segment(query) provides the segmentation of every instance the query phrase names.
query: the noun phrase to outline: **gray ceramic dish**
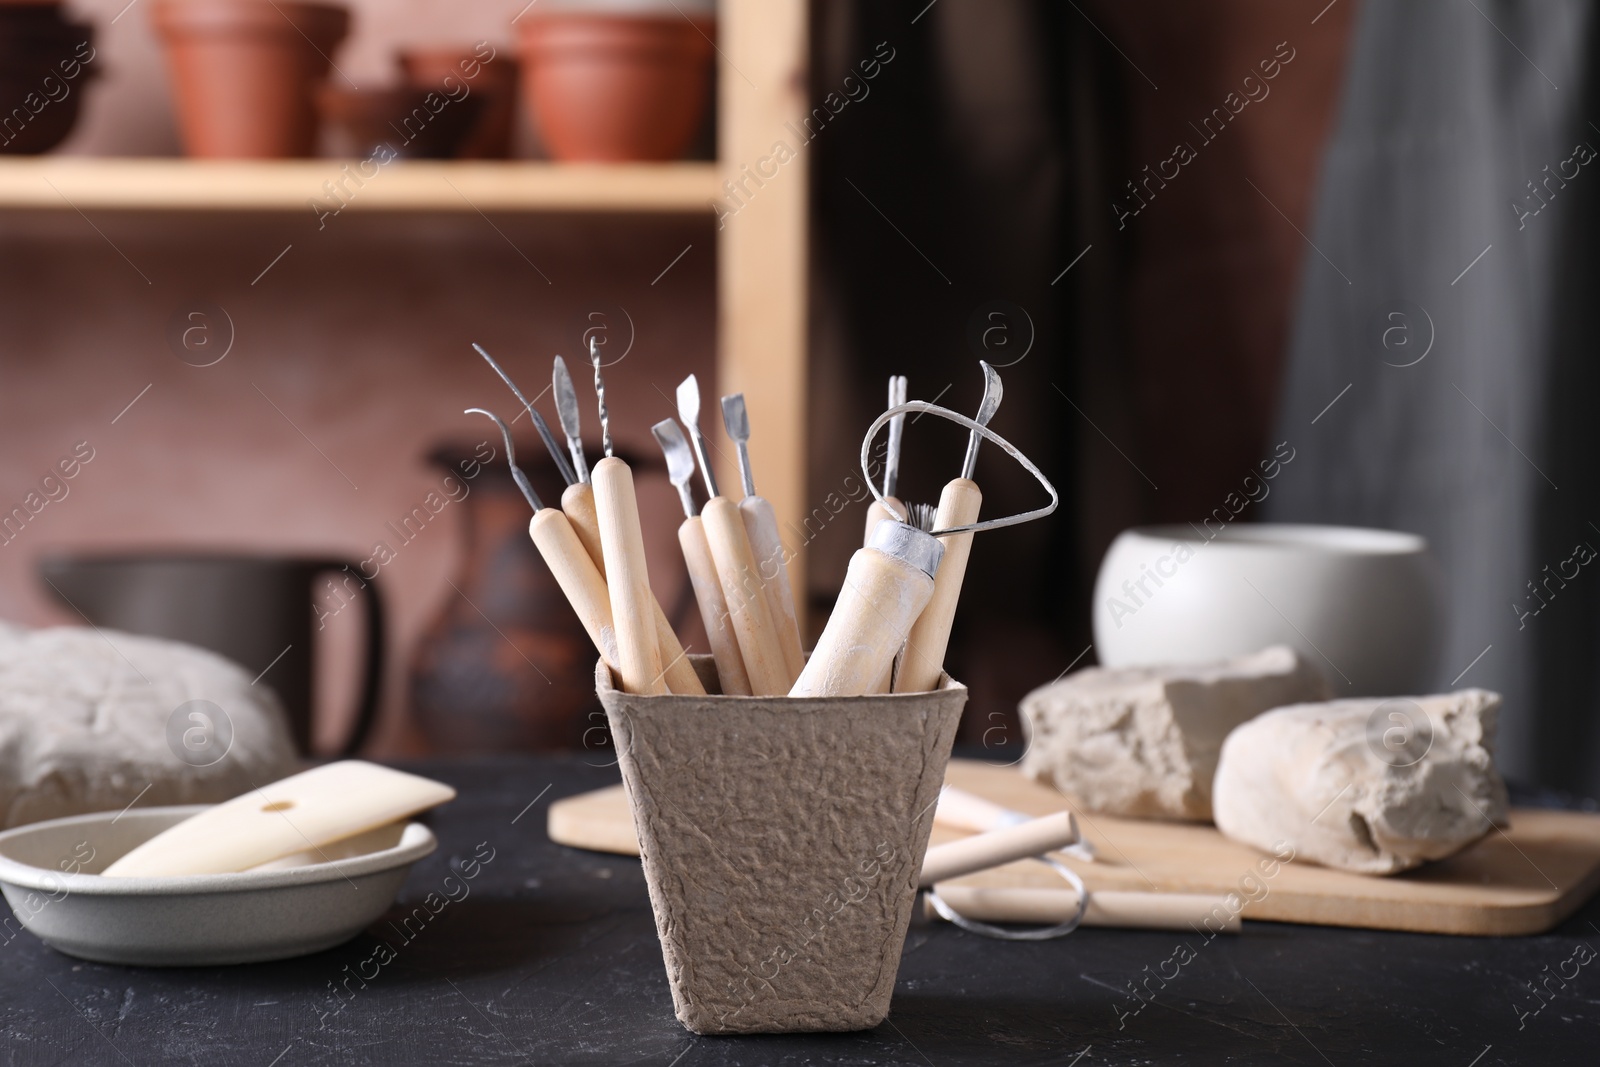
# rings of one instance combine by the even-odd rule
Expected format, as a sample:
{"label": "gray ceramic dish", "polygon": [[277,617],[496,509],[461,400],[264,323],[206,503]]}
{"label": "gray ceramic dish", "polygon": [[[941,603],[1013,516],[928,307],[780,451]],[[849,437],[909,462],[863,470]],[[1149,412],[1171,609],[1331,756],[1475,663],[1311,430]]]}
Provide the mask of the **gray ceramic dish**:
{"label": "gray ceramic dish", "polygon": [[393,902],[413,863],[436,848],[434,834],[420,823],[395,824],[343,842],[242,873],[155,878],[105,878],[97,873],[145,840],[205,808],[201,805],[99,813],[40,822],[0,833],[0,889],[22,926],[62,953],[100,962],[162,966],[200,966],[276,960],[320,951],[349,939],[376,920]]}

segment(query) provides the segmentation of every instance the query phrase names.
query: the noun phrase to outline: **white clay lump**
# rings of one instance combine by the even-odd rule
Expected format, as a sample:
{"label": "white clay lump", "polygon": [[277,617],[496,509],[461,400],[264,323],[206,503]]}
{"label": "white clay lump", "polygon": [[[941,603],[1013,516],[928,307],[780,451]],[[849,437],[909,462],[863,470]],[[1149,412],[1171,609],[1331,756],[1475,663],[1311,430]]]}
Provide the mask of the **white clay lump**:
{"label": "white clay lump", "polygon": [[[67,815],[121,809],[136,800],[143,807],[221,801],[295,771],[298,762],[283,712],[271,690],[235,664],[208,651],[180,643],[105,630],[65,627],[29,631],[0,624],[0,829]],[[216,750],[185,750],[185,744],[198,738]]]}
{"label": "white clay lump", "polygon": [[1494,765],[1493,751],[1500,696],[1478,688],[1448,694],[1410,698],[1354,699],[1279,708],[1240,727],[1225,741],[1212,798],[1218,828],[1231,838],[1266,850],[1286,841],[1300,858],[1338,869],[1371,874],[1392,874],[1453,854],[1506,820],[1506,788]]}
{"label": "white clay lump", "polygon": [[1021,769],[1033,778],[1056,787],[1086,812],[1203,821],[1212,817],[1211,787],[1222,742],[1236,726],[1273,707],[1328,697],[1327,683],[1317,668],[1288,646],[1275,646],[1253,654],[1209,664],[1084,669],[1028,694],[1020,704],[1031,738]]}

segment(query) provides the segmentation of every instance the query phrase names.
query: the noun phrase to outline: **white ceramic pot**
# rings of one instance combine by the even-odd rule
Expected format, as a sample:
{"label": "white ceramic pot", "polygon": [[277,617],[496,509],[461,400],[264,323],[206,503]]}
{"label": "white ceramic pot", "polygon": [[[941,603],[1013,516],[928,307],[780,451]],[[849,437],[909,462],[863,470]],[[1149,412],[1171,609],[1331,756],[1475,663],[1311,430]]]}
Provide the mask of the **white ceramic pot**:
{"label": "white ceramic pot", "polygon": [[1140,527],[1122,532],[1105,555],[1096,583],[1092,615],[1097,657],[1106,666],[1204,662],[1244,654],[1279,643],[1295,646],[1325,670],[1336,697],[1417,694],[1432,689],[1441,641],[1443,588],[1425,539],[1409,533],[1348,527],[1276,524],[1238,524],[1214,533],[1189,526]]}

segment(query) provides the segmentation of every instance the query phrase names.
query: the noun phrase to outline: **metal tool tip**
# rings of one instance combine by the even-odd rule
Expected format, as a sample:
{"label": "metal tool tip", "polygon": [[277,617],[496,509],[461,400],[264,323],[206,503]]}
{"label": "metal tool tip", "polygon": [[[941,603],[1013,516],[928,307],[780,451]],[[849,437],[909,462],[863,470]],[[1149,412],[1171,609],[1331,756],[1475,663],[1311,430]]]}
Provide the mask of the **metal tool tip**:
{"label": "metal tool tip", "polygon": [[725,428],[730,438],[738,442],[747,441],[750,435],[748,414],[743,394],[737,393],[720,398]]}
{"label": "metal tool tip", "polygon": [[937,506],[921,503],[908,504],[908,514],[907,523],[926,533],[930,533],[933,531],[937,513]]}
{"label": "metal tool tip", "polygon": [[677,386],[676,396],[679,416],[682,421],[690,425],[697,425],[700,409],[700,394],[697,377],[692,373]]}

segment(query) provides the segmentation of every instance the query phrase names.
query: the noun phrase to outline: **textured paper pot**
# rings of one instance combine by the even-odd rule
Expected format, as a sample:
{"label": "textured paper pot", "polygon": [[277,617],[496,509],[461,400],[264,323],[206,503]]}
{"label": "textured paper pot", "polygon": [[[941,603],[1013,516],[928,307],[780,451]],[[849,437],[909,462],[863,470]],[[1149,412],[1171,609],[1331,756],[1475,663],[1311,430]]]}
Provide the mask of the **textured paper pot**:
{"label": "textured paper pot", "polygon": [[[878,1025],[888,1011],[936,803],[967,690],[946,678],[937,692],[824,699],[640,696],[618,692],[603,662],[596,674],[628,791],[677,1017],[688,1029],[701,1034],[860,1030]],[[712,690],[716,679],[708,657],[697,657],[696,666]]]}

